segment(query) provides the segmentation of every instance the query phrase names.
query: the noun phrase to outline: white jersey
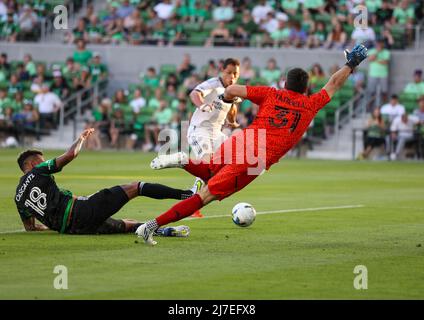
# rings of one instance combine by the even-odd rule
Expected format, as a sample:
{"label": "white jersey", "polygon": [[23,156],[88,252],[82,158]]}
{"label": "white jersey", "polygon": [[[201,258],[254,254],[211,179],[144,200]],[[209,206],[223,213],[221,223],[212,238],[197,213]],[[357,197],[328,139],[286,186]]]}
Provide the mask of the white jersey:
{"label": "white jersey", "polygon": [[[211,112],[205,112],[197,108],[193,114],[189,125],[206,129],[211,132],[216,133],[220,132],[225,122],[227,115],[230,110],[231,106],[230,105],[226,105],[219,109],[214,107]],[[220,95],[224,93],[225,89],[224,85],[219,77],[215,77],[203,82],[193,89],[202,93],[204,100],[205,104],[212,105],[212,102]]]}

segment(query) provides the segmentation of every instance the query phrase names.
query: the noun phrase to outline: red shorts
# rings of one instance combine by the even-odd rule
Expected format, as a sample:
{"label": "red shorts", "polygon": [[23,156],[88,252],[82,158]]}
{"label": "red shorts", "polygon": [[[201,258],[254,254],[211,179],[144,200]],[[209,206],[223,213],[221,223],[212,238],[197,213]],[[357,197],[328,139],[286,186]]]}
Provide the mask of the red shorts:
{"label": "red shorts", "polygon": [[[265,168],[265,165],[259,167],[257,161],[262,162],[256,158],[253,164],[249,164],[247,157],[246,159],[246,146],[252,146],[256,144],[251,141],[242,143],[245,147],[238,150],[236,148],[237,143],[236,136],[233,136],[226,140],[214,154],[209,165],[209,170],[212,176],[208,181],[208,188],[211,194],[217,197],[218,200],[222,200],[225,198],[242,189],[259,176]],[[233,150],[229,156],[224,152],[225,148]],[[244,135],[244,130],[237,135]]]}

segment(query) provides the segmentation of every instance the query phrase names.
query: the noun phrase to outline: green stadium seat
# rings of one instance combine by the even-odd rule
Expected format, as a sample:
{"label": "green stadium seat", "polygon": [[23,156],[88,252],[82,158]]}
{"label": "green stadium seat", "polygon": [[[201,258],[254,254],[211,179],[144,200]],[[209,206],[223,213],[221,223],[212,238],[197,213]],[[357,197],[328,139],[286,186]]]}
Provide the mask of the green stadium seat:
{"label": "green stadium seat", "polygon": [[161,76],[166,75],[166,76],[172,73],[176,73],[177,71],[177,66],[173,64],[164,64],[160,66],[160,74],[163,75]]}

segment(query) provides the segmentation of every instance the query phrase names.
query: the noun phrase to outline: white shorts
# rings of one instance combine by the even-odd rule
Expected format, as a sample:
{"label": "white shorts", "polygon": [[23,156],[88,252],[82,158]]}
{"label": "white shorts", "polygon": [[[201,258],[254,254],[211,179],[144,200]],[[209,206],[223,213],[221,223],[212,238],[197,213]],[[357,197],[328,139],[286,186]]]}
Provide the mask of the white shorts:
{"label": "white shorts", "polygon": [[202,159],[206,154],[211,154],[229,137],[220,131],[216,132],[209,129],[196,126],[190,126],[187,134],[188,142],[194,155],[196,159]]}

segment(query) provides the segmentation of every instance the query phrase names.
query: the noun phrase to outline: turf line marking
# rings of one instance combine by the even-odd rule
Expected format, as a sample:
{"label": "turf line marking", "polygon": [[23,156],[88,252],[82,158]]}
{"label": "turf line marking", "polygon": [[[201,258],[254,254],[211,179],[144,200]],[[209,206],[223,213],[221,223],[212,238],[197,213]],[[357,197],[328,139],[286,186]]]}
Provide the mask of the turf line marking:
{"label": "turf line marking", "polygon": [[20,230],[6,231],[0,232],[0,234],[8,234],[21,233],[26,231],[23,229],[18,229]]}
{"label": "turf line marking", "polygon": [[[281,210],[267,211],[257,212],[257,215],[273,214],[280,213],[307,212],[320,211],[330,210],[349,209],[361,208],[365,206],[363,205],[346,205],[344,206],[321,207],[310,208],[290,209]],[[187,218],[183,220],[201,220],[214,218],[231,217],[231,215],[226,214],[228,215],[220,215],[206,216],[200,219],[198,218]],[[25,232],[25,230],[21,229],[20,230],[8,231],[0,232],[0,234],[9,234]]]}
{"label": "turf line marking", "polygon": [[[301,212],[322,211],[328,210],[349,209],[361,208],[365,206],[363,205],[348,205],[344,206],[340,206],[324,207],[309,208],[291,209],[279,210],[269,211],[265,211],[257,212],[257,215],[273,214],[280,213],[286,213]],[[200,219],[198,218],[188,218],[184,220],[199,220],[215,218],[230,217],[232,216],[228,214],[226,215],[220,215],[206,216]]]}

